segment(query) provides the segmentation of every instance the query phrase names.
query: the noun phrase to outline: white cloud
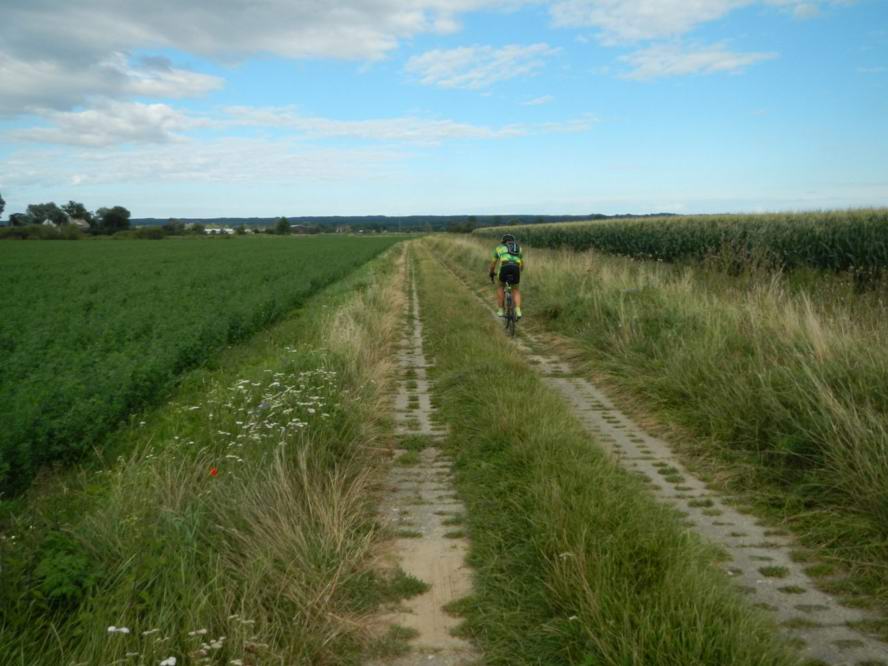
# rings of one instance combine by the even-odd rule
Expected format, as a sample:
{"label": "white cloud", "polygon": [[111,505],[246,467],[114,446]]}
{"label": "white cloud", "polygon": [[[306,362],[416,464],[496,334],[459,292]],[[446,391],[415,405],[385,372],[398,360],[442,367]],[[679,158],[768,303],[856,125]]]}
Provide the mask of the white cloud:
{"label": "white cloud", "polygon": [[292,129],[310,138],[336,138],[345,137],[359,139],[434,145],[447,140],[469,139],[480,140],[495,140],[547,133],[577,133],[589,131],[599,120],[589,113],[572,119],[542,123],[514,123],[498,127],[479,126],[446,119],[430,119],[411,116],[353,121],[345,121],[300,115],[293,107],[277,108],[235,107],[225,110],[236,123],[250,126]]}
{"label": "white cloud", "polygon": [[454,140],[498,140],[542,133],[587,131],[595,121],[589,115],[564,121],[538,124],[509,124],[492,127],[448,119],[411,116],[357,120],[346,120],[301,114],[295,107],[229,107],[214,115],[213,119],[184,112],[165,104],[148,104],[128,102],[104,102],[86,110],[73,112],[43,111],[39,116],[48,124],[44,126],[15,130],[7,133],[6,137],[21,142],[90,146],[108,146],[120,144],[145,143],[161,144],[187,141],[187,131],[197,128],[224,130],[236,127],[259,130],[268,129],[283,130],[288,136],[314,140],[331,140],[345,139],[431,146]]}
{"label": "white cloud", "polygon": [[258,3],[247,0],[153,0],[149,3],[121,0],[79,0],[75,2],[52,2],[33,0],[3,0],[0,11],[0,114],[17,114],[36,108],[70,109],[95,96],[125,98],[133,96],[172,97],[205,92],[222,84],[217,78],[170,67],[130,66],[125,55],[136,49],[170,48],[210,57],[231,60],[257,54],[272,54],[288,58],[380,59],[393,50],[400,40],[424,33],[447,33],[458,29],[458,15],[471,10],[512,6],[521,0],[291,0],[264,0]]}
{"label": "white cloud", "polygon": [[20,141],[91,146],[106,146],[122,143],[166,143],[184,140],[179,132],[205,124],[165,104],[147,104],[123,102],[106,102],[94,108],[75,112],[48,111],[40,115],[52,125],[18,130],[10,133],[10,138]]}
{"label": "white cloud", "polygon": [[300,181],[330,181],[382,177],[398,162],[409,156],[405,153],[388,149],[347,148],[326,148],[307,146],[298,141],[243,138],[225,138],[217,140],[160,145],[105,148],[51,148],[22,150],[11,155],[0,164],[0,181],[10,188],[106,185],[124,183],[282,183]]}
{"label": "white cloud", "polygon": [[407,72],[416,76],[422,84],[442,87],[477,90],[489,87],[495,83],[517,77],[531,75],[543,67],[546,59],[559,51],[544,43],[528,45],[510,45],[499,48],[488,46],[463,47],[445,50],[433,50],[410,58],[405,67]]}
{"label": "white cloud", "polygon": [[360,120],[344,120],[302,115],[293,107],[231,107],[226,109],[227,122],[247,126],[289,129],[309,138],[345,138],[426,144],[434,144],[453,139],[498,139],[526,134],[526,129],[513,124],[497,128],[469,124],[447,119],[422,118],[413,116]]}
{"label": "white cloud", "polygon": [[738,53],[727,50],[723,44],[693,48],[685,50],[680,45],[670,44],[650,47],[619,58],[633,67],[631,71],[623,75],[623,78],[642,80],[692,74],[710,74],[718,72],[736,73],[753,64],[776,58],[777,54],[764,52]]}
{"label": "white cloud", "polygon": [[592,129],[592,127],[600,122],[598,118],[591,114],[587,114],[571,120],[558,122],[549,122],[539,125],[537,131],[539,133],[555,133],[559,134],[570,133],[584,133]]}
{"label": "white cloud", "polygon": [[129,97],[133,96],[179,98],[200,95],[223,86],[221,78],[174,67],[167,60],[157,59],[132,65],[123,53],[111,53],[99,61],[83,64],[50,59],[16,59],[0,51],[0,114],[14,114],[41,108],[68,109],[84,103],[91,97]]}
{"label": "white cloud", "polygon": [[550,95],[546,95],[534,98],[533,98],[520,103],[524,106],[535,106],[544,105],[550,103],[554,101],[554,97]]}
{"label": "white cloud", "polygon": [[550,9],[553,22],[556,26],[577,28],[588,27],[598,28],[600,41],[610,45],[654,40],[680,36],[690,32],[700,25],[719,19],[740,8],[761,4],[779,7],[790,11],[799,18],[808,18],[818,15],[822,6],[848,4],[855,0],[555,0]]}
{"label": "white cloud", "polygon": [[[516,4],[505,0],[300,0],[265,0],[258,2],[247,0],[155,0],[150,3],[115,0],[79,0],[75,3],[52,3],[29,0],[4,0],[5,29],[0,32],[1,42],[12,44],[15,51],[47,52],[108,52],[139,47],[171,47],[208,56],[224,56],[269,53],[289,58],[320,57],[366,59],[380,58],[395,47],[399,39],[426,32],[450,32],[457,28],[457,16],[468,11]],[[57,44],[61,35],[66,37],[65,44]]]}
{"label": "white cloud", "polygon": [[804,19],[810,18],[814,18],[820,15],[821,13],[819,6],[813,3],[803,3],[796,4],[792,11],[796,17]]}
{"label": "white cloud", "polygon": [[551,13],[555,25],[563,27],[595,27],[601,29],[601,39],[610,44],[655,39],[680,35],[688,32],[700,24],[717,19],[738,8],[750,4],[751,0],[563,0],[553,3]]}
{"label": "white cloud", "polygon": [[221,122],[253,127],[268,127],[291,130],[306,138],[344,138],[425,145],[435,145],[450,140],[496,140],[545,133],[586,132],[598,121],[594,117],[587,115],[565,121],[534,124],[520,124],[514,123],[496,127],[477,125],[446,119],[439,119],[410,116],[362,120],[342,120],[302,115],[293,107],[231,107],[225,110],[227,118]]}

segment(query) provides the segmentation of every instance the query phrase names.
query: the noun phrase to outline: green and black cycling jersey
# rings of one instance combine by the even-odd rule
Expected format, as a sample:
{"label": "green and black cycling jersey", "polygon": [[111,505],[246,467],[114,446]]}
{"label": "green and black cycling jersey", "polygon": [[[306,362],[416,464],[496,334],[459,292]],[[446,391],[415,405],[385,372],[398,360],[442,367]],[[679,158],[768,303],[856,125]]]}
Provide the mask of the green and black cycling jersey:
{"label": "green and black cycling jersey", "polygon": [[500,243],[494,250],[492,260],[500,262],[500,268],[510,264],[516,265],[520,268],[523,264],[523,254],[519,245],[513,241],[506,243]]}
{"label": "green and black cycling jersey", "polygon": [[499,281],[504,284],[507,283],[516,287],[520,282],[521,269],[523,264],[523,255],[520,246],[514,241],[507,241],[497,246],[494,250],[493,256],[494,266],[499,262]]}

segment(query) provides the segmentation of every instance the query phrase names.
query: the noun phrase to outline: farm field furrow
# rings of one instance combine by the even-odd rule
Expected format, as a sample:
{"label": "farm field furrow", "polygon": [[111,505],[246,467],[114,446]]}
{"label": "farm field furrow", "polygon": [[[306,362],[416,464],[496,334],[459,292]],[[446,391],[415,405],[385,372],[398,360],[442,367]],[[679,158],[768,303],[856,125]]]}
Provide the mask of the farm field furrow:
{"label": "farm field furrow", "polygon": [[271,323],[321,287],[345,275],[397,241],[394,237],[362,238],[325,237],[321,238],[196,241],[119,241],[11,243],[0,244],[0,280],[5,287],[0,295],[0,494],[24,490],[37,471],[47,463],[72,461],[96,444],[119,420],[157,399],[182,371],[202,363],[227,344],[240,340]]}

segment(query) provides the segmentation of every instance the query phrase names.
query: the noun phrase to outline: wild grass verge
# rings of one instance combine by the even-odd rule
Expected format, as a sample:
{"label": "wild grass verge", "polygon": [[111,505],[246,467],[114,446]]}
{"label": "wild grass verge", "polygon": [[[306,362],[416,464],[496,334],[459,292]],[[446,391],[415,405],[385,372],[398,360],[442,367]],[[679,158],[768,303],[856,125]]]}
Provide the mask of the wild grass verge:
{"label": "wild grass verge", "polygon": [[370,555],[376,536],[371,485],[374,444],[384,424],[380,411],[403,306],[403,253],[396,248],[327,290],[279,324],[224,355],[216,366],[188,374],[172,402],[149,413],[116,435],[118,456],[101,471],[86,470],[45,477],[5,519],[0,551],[0,663],[27,665],[138,663],[157,664],[174,656],[180,664],[354,664],[370,640],[361,620],[379,603],[399,594],[404,580],[373,573]]}
{"label": "wild grass verge", "polygon": [[[884,304],[874,297],[853,297],[853,288],[822,276],[754,272],[734,278],[702,267],[677,267],[589,253],[531,250],[524,288],[529,324],[570,336],[594,373],[635,400],[635,408],[681,427],[686,435],[674,441],[690,457],[714,466],[713,474],[730,490],[751,492],[764,512],[794,530],[823,557],[840,565],[850,577],[822,583],[827,590],[856,595],[855,603],[877,603],[888,609],[888,378],[888,338]],[[463,240],[435,243],[435,253],[466,276],[482,272],[488,244]]]}
{"label": "wild grass verge", "polygon": [[480,644],[489,664],[651,664],[685,666],[692,664],[791,664],[794,657],[780,644],[769,621],[747,604],[715,565],[719,554],[681,526],[678,514],[654,501],[637,478],[619,468],[601,449],[596,448],[560,398],[539,379],[473,297],[425,251],[418,270],[426,349],[434,359],[433,375],[443,417],[450,425],[457,484],[468,510],[464,523],[472,542],[470,561],[477,571],[474,596],[450,607],[467,618],[466,631]]}

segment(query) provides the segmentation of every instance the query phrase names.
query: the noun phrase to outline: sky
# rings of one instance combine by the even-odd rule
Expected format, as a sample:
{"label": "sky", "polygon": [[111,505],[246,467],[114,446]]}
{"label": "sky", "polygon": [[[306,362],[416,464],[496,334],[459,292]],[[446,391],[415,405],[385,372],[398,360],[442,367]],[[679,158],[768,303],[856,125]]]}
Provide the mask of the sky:
{"label": "sky", "polygon": [[123,204],[136,217],[181,217],[311,215],[682,213],[800,210],[888,205],[888,0],[195,0],[0,0],[0,189],[9,215],[32,203],[81,201],[90,209]]}

